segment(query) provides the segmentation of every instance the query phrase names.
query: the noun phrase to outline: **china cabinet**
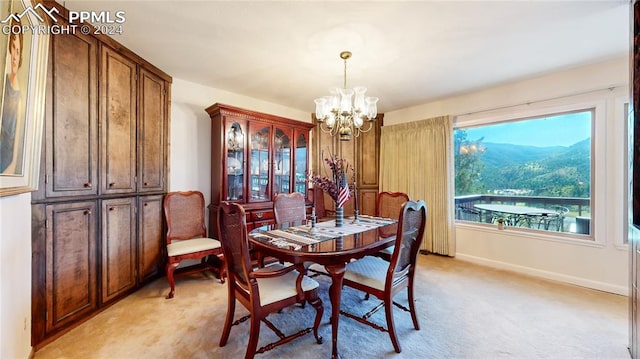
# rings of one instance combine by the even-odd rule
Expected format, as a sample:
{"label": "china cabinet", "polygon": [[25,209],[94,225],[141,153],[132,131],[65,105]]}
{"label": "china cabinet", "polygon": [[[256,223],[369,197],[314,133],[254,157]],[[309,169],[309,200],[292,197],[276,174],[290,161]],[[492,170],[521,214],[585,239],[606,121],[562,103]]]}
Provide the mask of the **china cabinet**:
{"label": "china cabinet", "polygon": [[212,121],[211,130],[211,151],[212,157],[211,180],[211,202],[209,206],[209,224],[210,236],[217,237],[217,213],[219,205],[222,201],[230,201],[240,203],[246,210],[248,229],[275,221],[272,209],[274,195],[281,193],[300,192],[306,196],[310,145],[309,137],[312,124],[298,121],[221,104],[215,104],[205,109]]}

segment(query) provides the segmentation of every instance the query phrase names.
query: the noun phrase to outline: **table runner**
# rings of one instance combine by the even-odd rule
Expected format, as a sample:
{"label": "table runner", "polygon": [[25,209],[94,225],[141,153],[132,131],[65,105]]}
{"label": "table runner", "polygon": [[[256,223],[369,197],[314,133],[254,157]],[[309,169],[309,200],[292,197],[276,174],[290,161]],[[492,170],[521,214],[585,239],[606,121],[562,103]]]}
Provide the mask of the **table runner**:
{"label": "table runner", "polygon": [[363,232],[397,222],[396,219],[376,217],[365,215],[360,215],[358,223],[353,223],[353,217],[345,217],[343,227],[335,227],[335,220],[326,221],[317,223],[315,229],[312,229],[308,226],[304,225],[261,232],[252,234],[253,238],[266,240],[273,245],[278,246],[292,247],[297,250],[306,245],[317,243],[342,236],[351,235]]}

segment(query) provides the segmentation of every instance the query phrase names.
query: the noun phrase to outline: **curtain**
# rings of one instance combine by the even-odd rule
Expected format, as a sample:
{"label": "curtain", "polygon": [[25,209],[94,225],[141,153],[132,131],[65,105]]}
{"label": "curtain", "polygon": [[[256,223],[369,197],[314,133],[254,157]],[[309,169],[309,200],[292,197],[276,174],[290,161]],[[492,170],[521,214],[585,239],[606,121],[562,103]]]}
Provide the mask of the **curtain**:
{"label": "curtain", "polygon": [[455,247],[453,205],[453,184],[454,172],[452,146],[453,138],[453,126],[451,116],[442,116],[421,121],[382,127],[380,144],[380,191],[395,191],[407,193],[412,200],[424,199],[427,205],[427,223],[421,249],[429,252],[452,256],[455,256]]}

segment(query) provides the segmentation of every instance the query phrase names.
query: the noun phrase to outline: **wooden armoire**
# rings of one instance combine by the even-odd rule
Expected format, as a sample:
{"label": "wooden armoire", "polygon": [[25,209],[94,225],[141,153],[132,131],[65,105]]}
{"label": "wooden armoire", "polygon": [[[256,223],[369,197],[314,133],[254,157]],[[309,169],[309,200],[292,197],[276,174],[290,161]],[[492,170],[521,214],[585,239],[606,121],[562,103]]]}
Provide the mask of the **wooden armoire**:
{"label": "wooden armoire", "polygon": [[[32,345],[37,349],[150,280],[163,274],[164,228],[162,202],[167,189],[168,130],[171,77],[106,35],[77,34],[51,34],[46,91],[46,107],[39,189],[32,194]],[[45,6],[59,9],[59,22],[64,22],[69,12],[58,3],[47,1]]]}
{"label": "wooden armoire", "polygon": [[[324,160],[332,155],[347,160],[350,165],[354,167],[356,174],[358,207],[359,214],[375,215],[377,195],[379,191],[379,159],[380,133],[383,122],[384,114],[378,114],[373,126],[369,131],[361,133],[357,138],[354,134],[349,141],[341,141],[339,136],[333,136],[321,130],[313,116],[315,125],[313,131],[313,173],[323,175],[331,172]],[[354,207],[354,202],[353,198],[345,204],[344,215],[353,215]],[[324,202],[327,209],[334,209],[335,204],[331,198],[325,194]],[[369,125],[365,124],[365,128]]]}

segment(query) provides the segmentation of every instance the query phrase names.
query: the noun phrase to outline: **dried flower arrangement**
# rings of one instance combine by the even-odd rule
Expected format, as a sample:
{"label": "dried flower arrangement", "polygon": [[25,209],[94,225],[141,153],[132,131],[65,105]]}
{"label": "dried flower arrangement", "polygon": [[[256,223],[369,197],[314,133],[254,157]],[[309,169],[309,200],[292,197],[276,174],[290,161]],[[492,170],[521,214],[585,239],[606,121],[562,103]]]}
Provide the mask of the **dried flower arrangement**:
{"label": "dried flower arrangement", "polygon": [[[337,207],[341,207],[351,196],[353,190],[349,185],[349,183],[354,183],[355,177],[355,169],[344,159],[332,155],[328,158],[324,159],[331,172],[331,176],[310,175],[309,179],[312,184],[320,188],[330,196],[336,203]],[[351,180],[347,181],[347,173],[351,172]]]}

